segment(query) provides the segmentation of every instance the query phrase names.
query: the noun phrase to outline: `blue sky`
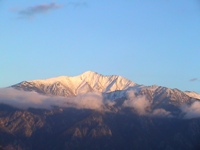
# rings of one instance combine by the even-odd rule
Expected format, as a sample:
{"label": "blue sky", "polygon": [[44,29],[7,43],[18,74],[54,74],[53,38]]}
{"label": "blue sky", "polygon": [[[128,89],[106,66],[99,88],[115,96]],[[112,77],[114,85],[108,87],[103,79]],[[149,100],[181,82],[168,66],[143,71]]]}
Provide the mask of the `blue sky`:
{"label": "blue sky", "polygon": [[200,2],[197,0],[156,0],[152,1],[146,0],[69,0],[33,0],[35,1],[19,0],[15,1],[9,0],[0,0],[0,66],[1,70],[0,77],[0,87],[6,87],[25,80],[42,79],[64,75],[71,76],[78,75],[86,71],[91,70],[106,75],[121,75],[139,84],[150,85],[154,84],[184,90],[196,91],[200,93],[200,26]]}

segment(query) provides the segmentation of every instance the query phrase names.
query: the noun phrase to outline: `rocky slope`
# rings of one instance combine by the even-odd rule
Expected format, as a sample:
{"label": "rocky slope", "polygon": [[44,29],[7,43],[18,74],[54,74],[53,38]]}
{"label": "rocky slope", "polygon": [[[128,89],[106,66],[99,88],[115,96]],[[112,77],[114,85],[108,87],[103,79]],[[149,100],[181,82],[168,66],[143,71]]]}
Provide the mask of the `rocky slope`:
{"label": "rocky slope", "polygon": [[116,150],[126,149],[129,150],[133,149],[138,150],[158,150],[162,149],[167,150],[198,150],[200,147],[199,141],[200,137],[200,119],[197,118],[188,120],[172,118],[162,118],[143,116],[139,116],[135,114],[129,109],[123,109],[117,113],[108,112],[104,113],[92,110],[85,110],[69,109],[56,107],[50,110],[35,109],[21,110],[4,105],[0,105],[0,118],[1,122],[0,127],[0,149],[9,150],[32,150],[36,149],[41,150],[51,150],[58,149],[63,150],[70,149],[74,150],[81,149],[95,149],[99,150],[103,149],[107,150],[111,149]]}

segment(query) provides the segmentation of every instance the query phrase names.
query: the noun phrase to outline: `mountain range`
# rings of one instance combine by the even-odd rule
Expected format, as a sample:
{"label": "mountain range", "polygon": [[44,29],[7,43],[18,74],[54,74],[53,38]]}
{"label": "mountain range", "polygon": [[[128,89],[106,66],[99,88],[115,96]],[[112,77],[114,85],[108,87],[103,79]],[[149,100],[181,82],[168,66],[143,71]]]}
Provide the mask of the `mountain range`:
{"label": "mountain range", "polygon": [[172,89],[156,85],[148,86],[137,84],[121,76],[114,75],[110,76],[105,76],[92,71],[88,71],[76,77],[63,76],[42,80],[25,81],[0,90],[0,149],[12,149],[16,150],[33,149],[114,149],[158,150],[162,149],[167,150],[193,150],[200,149],[200,94],[188,91],[185,92],[178,89]]}
{"label": "mountain range", "polygon": [[120,76],[113,75],[111,76],[105,76],[92,71],[88,71],[78,76],[72,77],[64,76],[42,80],[25,81],[10,87],[20,90],[27,91],[33,91],[45,95],[54,96],[71,97],[75,97],[82,94],[93,93],[98,93],[102,94],[104,99],[117,102],[121,99],[126,100],[130,92],[134,93],[138,97],[144,96],[152,105],[152,107],[164,107],[171,108],[175,106],[179,106],[186,103],[188,104],[200,100],[200,94],[193,92],[188,91],[184,92],[178,89],[172,89],[165,87],[155,85],[149,86],[140,85]]}
{"label": "mountain range", "polygon": [[[193,92],[188,91],[184,92],[181,91],[177,89],[172,89],[164,87],[154,85],[152,86],[146,86],[137,84],[127,79],[120,76],[113,75],[111,76],[105,76],[92,71],[88,71],[78,76],[73,77],[63,76],[42,80],[24,81],[18,84],[16,84],[10,87],[12,87],[20,90],[29,91],[34,91],[43,94],[47,95],[62,96],[67,97],[76,96],[79,94],[83,94],[91,92],[98,92],[109,95],[113,95],[120,93],[122,91],[134,90],[138,92],[146,91],[150,92],[152,96],[157,96],[159,92],[160,93],[164,93],[169,97],[174,97],[175,100],[185,97],[184,99],[194,98],[196,99],[200,99],[200,94]],[[119,97],[113,97],[111,96],[111,99],[120,98],[126,95],[116,95]]]}

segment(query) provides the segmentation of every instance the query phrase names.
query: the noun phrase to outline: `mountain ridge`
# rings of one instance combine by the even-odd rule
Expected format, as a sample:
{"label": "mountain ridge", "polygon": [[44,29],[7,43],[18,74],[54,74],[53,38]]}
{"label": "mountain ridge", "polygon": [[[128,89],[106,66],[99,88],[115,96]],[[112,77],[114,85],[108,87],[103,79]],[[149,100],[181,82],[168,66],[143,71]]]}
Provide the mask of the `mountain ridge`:
{"label": "mountain ridge", "polygon": [[[154,95],[161,93],[165,93],[165,96],[170,97],[170,94],[172,94],[171,99],[178,99],[181,101],[182,98],[181,95],[186,99],[188,100],[189,98],[200,99],[200,94],[188,91],[184,92],[178,89],[173,89],[156,85],[148,86],[140,85],[125,78],[121,76],[113,75],[103,75],[96,72],[88,71],[85,72],[76,76],[60,76],[52,78],[50,78],[42,80],[38,80],[24,81],[14,85],[10,87],[12,87],[16,89],[28,91],[34,91],[43,94],[59,96],[70,97],[76,96],[80,94],[85,94],[91,92],[97,92],[102,93],[108,97],[106,98],[113,99],[111,100],[121,98],[126,96],[126,92],[129,90],[133,90],[137,93],[139,92],[144,94],[145,89],[147,93],[154,93]],[[148,95],[146,96],[153,97],[149,95]],[[162,89],[163,90],[158,90],[158,89]]]}

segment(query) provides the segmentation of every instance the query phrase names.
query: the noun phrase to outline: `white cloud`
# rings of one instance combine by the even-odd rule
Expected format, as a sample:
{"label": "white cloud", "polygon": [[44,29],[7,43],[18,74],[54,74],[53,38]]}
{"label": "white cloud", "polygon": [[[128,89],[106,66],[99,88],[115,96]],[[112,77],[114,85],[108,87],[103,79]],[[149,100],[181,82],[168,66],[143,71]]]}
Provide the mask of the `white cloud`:
{"label": "white cloud", "polygon": [[145,96],[136,96],[136,95],[135,91],[131,90],[127,92],[127,97],[128,99],[124,101],[123,106],[125,107],[129,107],[134,108],[136,112],[140,115],[146,115],[148,113],[147,110],[151,105],[149,100],[147,100]]}
{"label": "white cloud", "polygon": [[165,109],[160,108],[152,110],[152,108],[150,100],[147,99],[146,96],[142,95],[144,96],[139,95],[141,96],[136,96],[136,92],[133,90],[131,90],[127,92],[127,97],[128,99],[124,101],[123,106],[125,107],[129,107],[133,108],[136,112],[137,114],[142,115],[150,116],[155,117],[170,117],[171,115],[171,113],[170,112],[165,110]]}
{"label": "white cloud", "polygon": [[184,118],[188,119],[192,118],[196,118],[200,117],[200,102],[196,101],[194,102],[190,105],[185,105],[181,107],[182,111],[185,113]]}
{"label": "white cloud", "polygon": [[157,117],[171,117],[171,113],[170,112],[165,110],[165,109],[160,108],[158,109],[153,110],[152,114],[150,115]]}
{"label": "white cloud", "polygon": [[69,98],[56,96],[46,96],[39,94],[35,92],[29,92],[16,90],[12,88],[2,88],[4,89],[0,89],[0,103],[11,105],[15,107],[22,108],[30,108],[28,107],[36,108],[51,108],[52,106],[71,107],[79,109],[89,109],[102,110],[104,109],[104,105],[107,105],[107,102],[103,100],[103,98],[101,94],[99,93],[90,93],[76,96],[76,97]]}

